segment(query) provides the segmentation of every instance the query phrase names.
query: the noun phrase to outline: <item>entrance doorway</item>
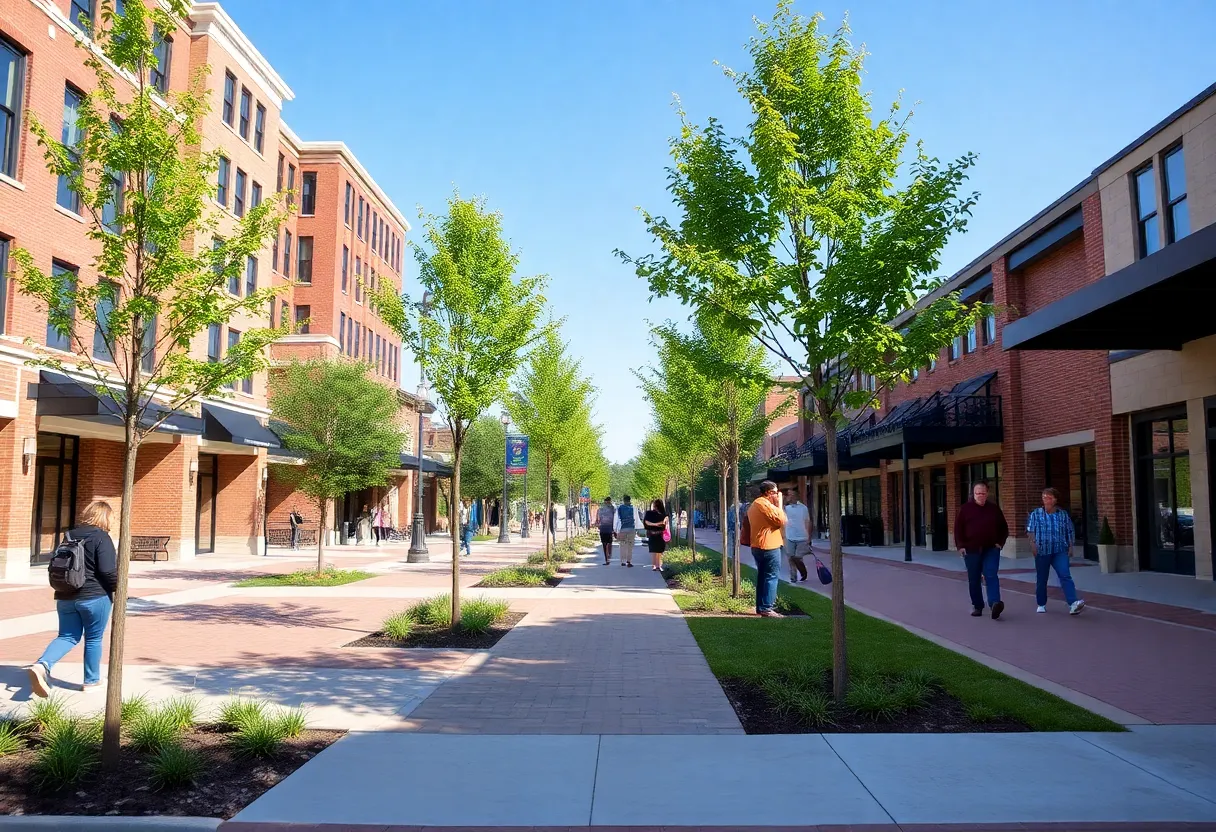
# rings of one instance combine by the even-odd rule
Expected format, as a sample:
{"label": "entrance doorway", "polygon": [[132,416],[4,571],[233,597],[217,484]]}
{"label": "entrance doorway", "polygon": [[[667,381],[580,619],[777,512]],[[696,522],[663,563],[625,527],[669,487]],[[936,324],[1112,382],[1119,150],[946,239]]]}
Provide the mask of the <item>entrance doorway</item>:
{"label": "entrance doorway", "polygon": [[913,513],[914,545],[921,547],[926,547],[926,529],[924,499],[924,480],[922,471],[913,471]]}
{"label": "entrance doorway", "polygon": [[1052,449],[1043,452],[1046,485],[1057,489],[1061,495],[1061,506],[1069,511],[1076,533],[1076,545],[1081,546],[1085,559],[1097,561],[1097,546],[1100,524],[1097,501],[1096,481],[1097,477],[1095,446],[1088,444]]}
{"label": "entrance doorway", "polygon": [[1138,474],[1136,491],[1139,533],[1139,555],[1141,568],[1154,571],[1190,575],[1195,575],[1194,515],[1192,498],[1189,429],[1185,408],[1177,408],[1171,411],[1144,415],[1135,424],[1135,444]]}
{"label": "entrance doorway", "polygon": [[31,564],[47,563],[63,535],[75,525],[75,514],[79,437],[50,433],[38,433],[35,466],[35,486],[31,556]]}
{"label": "entrance doorway", "polygon": [[215,552],[216,515],[218,478],[217,473],[218,455],[199,453],[196,504],[196,553],[202,554]]}
{"label": "entrance doorway", "polygon": [[947,481],[945,468],[931,468],[930,473],[930,500],[932,548],[933,551],[944,551],[949,548],[947,502]]}

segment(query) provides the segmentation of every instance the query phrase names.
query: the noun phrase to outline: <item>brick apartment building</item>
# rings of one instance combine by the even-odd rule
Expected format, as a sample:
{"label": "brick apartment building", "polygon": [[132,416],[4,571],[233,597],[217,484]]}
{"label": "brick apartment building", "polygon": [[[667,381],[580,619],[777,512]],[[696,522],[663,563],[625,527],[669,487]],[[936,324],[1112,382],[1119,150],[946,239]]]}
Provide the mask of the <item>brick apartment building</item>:
{"label": "brick apartment building", "polygon": [[[72,361],[36,304],[7,280],[12,247],[25,247],[42,267],[72,270],[85,285],[97,279],[92,265],[98,251],[77,204],[44,168],[42,153],[27,129],[31,115],[69,135],[78,95],[95,83],[76,42],[86,38],[74,22],[82,14],[97,19],[100,0],[5,0],[0,33],[0,579],[19,579],[46,557],[80,508],[97,498],[119,501],[122,433],[80,375],[43,372],[26,362],[47,352]],[[298,211],[285,222],[273,244],[246,264],[244,278],[228,287],[236,295],[269,285],[285,287],[267,314],[274,323],[299,324],[298,331],[273,347],[272,360],[341,355],[371,363],[375,376],[397,391],[402,347],[367,308],[363,286],[387,283],[399,290],[407,222],[342,142],[301,142],[281,120],[282,104],[294,98],[291,90],[217,3],[198,3],[167,37],[150,80],[165,90],[185,89],[197,68],[210,66],[205,88],[213,103],[202,127],[204,147],[222,153],[215,199],[222,235],[245,210],[275,191],[293,190]],[[267,529],[282,523],[299,498],[274,485],[274,464],[292,464],[270,426],[265,372],[241,384],[223,399],[201,402],[196,412],[177,414],[141,448],[136,478],[133,534],[169,536],[169,556],[176,560],[208,552],[255,553]],[[413,512],[412,457],[406,455],[387,489],[354,495],[346,504],[388,500],[395,525],[406,525]],[[247,328],[266,325],[261,319],[236,319],[201,335],[193,348],[196,356],[221,355]],[[401,418],[416,448],[417,412],[430,406],[401,392]],[[351,512],[345,503],[329,514],[339,519]],[[300,505],[304,515],[315,517],[315,508]],[[432,463],[429,477],[443,472]]]}
{"label": "brick apartment building", "polygon": [[[1099,561],[1106,571],[1156,570],[1213,578],[1210,445],[1216,431],[1216,331],[1210,314],[1216,247],[1216,91],[1214,84],[1093,171],[1091,175],[955,274],[920,307],[946,292],[959,292],[962,299],[995,303],[997,313],[950,346],[911,379],[880,395],[882,409],[857,415],[839,440],[842,512],[853,519],[845,524],[845,544],[895,545],[906,542],[940,551],[953,549],[953,517],[975,481],[987,480],[1016,533],[1003,553],[1010,557],[1030,555],[1023,522],[1047,484],[1058,488],[1079,532],[1076,555]],[[804,423],[775,437],[778,452],[767,468],[768,477],[796,484],[813,503],[819,533],[826,534],[826,459],[822,435]],[[1115,544],[1098,546],[1103,520],[1109,524]],[[900,328],[917,313],[912,308],[891,323]]]}

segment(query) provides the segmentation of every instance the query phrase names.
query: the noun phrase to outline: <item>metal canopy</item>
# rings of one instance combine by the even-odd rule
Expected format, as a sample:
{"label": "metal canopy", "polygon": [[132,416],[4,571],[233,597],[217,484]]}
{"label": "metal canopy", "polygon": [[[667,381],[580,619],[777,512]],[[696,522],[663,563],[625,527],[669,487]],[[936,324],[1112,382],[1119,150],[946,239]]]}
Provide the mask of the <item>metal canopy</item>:
{"label": "metal canopy", "polygon": [[255,415],[205,403],[203,407],[203,435],[206,439],[269,449],[279,448],[282,444],[276,434],[262,424]]}
{"label": "metal canopy", "polygon": [[1092,283],[1003,328],[1002,345],[1004,349],[1128,350],[1179,349],[1187,342],[1216,333],[1216,318],[1210,313],[1216,301],[1216,225],[1209,225],[1141,260]]}
{"label": "metal canopy", "polygon": [[919,458],[931,453],[1003,440],[1001,397],[974,393],[979,390],[989,390],[996,373],[987,373],[956,385],[949,393],[936,392],[925,398],[902,403],[894,408],[882,422],[855,435],[852,440],[852,452],[881,459],[895,459],[905,456]]}
{"label": "metal canopy", "polygon": [[[36,392],[36,412],[38,416],[60,416],[80,419],[101,424],[122,426],[122,420],[118,406],[110,397],[100,394],[96,388],[87,382],[79,381],[65,374],[49,370],[41,370]],[[156,428],[157,432],[181,435],[200,435],[204,432],[202,419],[180,411],[173,411],[153,401],[147,401],[140,424],[146,428],[165,416],[164,421]]]}

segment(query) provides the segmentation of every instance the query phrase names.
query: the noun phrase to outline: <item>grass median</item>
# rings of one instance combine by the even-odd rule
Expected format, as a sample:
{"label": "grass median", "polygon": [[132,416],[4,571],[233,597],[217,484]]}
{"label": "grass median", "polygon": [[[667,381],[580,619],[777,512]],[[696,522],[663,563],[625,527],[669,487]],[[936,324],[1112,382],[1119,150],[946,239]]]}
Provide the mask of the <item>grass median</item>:
{"label": "grass median", "polygon": [[237,588],[294,586],[299,587],[329,587],[342,585],[375,577],[373,573],[357,570],[340,570],[329,566],[319,574],[314,568],[286,574],[274,575],[262,575],[245,579],[234,584]]}
{"label": "grass median", "polygon": [[[899,626],[850,609],[846,611],[850,673],[858,678],[929,674],[941,688],[971,710],[1019,722],[1035,731],[1123,731],[1120,725],[1040,689],[920,637]],[[740,679],[760,685],[794,663],[814,667],[830,668],[832,654],[830,601],[819,593],[782,583],[779,595],[809,614],[811,618],[691,617],[686,620],[716,677],[721,680]],[[699,546],[698,564],[720,568],[720,554]],[[692,566],[690,549],[675,561],[667,560],[675,572]],[[744,564],[742,576],[754,581],[755,570]]]}

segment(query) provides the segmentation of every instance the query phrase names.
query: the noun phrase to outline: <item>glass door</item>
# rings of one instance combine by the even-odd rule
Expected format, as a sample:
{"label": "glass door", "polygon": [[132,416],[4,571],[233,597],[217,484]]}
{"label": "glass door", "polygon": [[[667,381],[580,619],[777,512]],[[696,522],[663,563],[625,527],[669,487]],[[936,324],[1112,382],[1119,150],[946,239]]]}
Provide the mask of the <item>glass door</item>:
{"label": "glass door", "polygon": [[196,537],[195,550],[197,554],[214,553],[215,545],[217,487],[217,465],[218,459],[216,455],[200,453],[198,463],[196,506]]}
{"label": "glass door", "polygon": [[47,563],[65,532],[75,524],[76,476],[79,438],[72,436],[39,432],[37,436],[37,454],[35,460],[35,486],[31,564]]}
{"label": "glass door", "polygon": [[932,551],[946,551],[949,547],[948,532],[947,481],[945,468],[933,468],[930,472],[930,508],[932,516]]}
{"label": "glass door", "polygon": [[1189,426],[1184,409],[1176,412],[1144,419],[1136,427],[1136,449],[1138,470],[1137,501],[1140,521],[1139,538],[1141,567],[1153,571],[1191,575],[1195,575],[1194,525],[1189,448]]}

